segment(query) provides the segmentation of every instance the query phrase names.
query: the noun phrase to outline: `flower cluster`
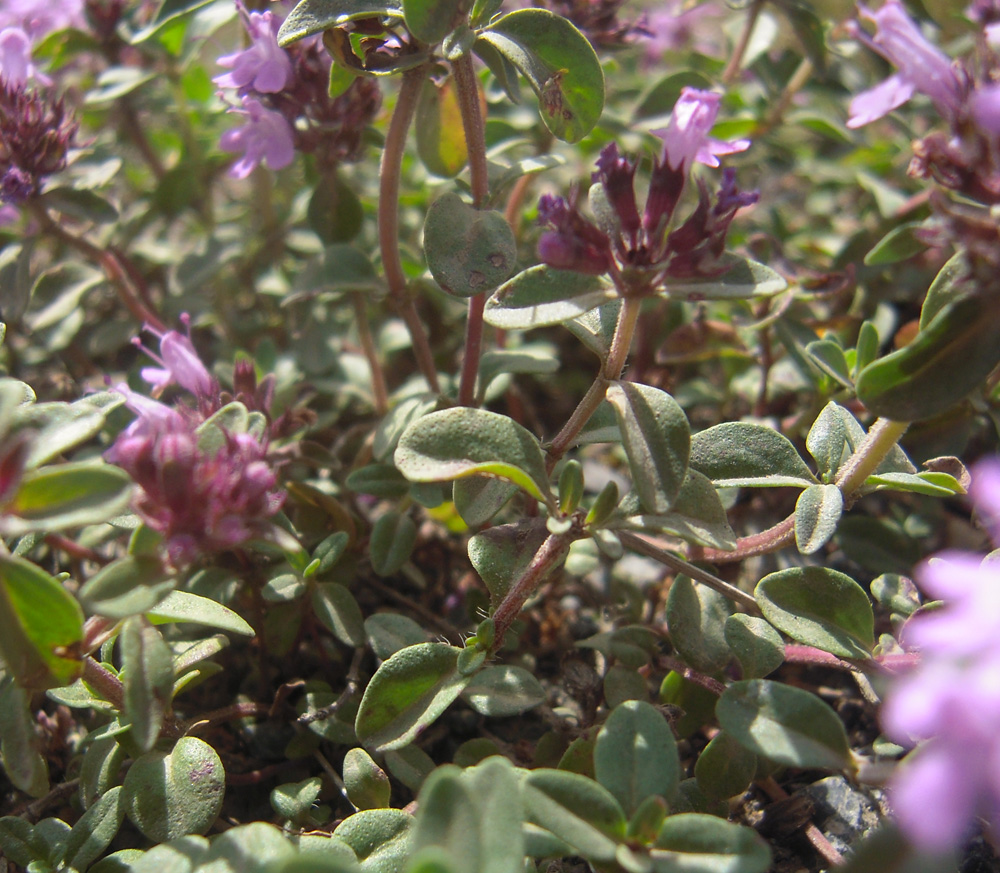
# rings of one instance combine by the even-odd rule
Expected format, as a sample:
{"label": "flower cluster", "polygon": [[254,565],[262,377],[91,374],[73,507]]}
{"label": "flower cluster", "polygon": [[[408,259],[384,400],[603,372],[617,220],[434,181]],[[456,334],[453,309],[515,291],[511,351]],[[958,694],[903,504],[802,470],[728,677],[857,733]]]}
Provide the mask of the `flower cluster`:
{"label": "flower cluster", "polygon": [[251,42],[247,48],[218,58],[218,64],[230,70],[212,80],[223,89],[235,89],[240,102],[228,110],[243,119],[242,125],[224,133],[220,143],[221,149],[243,155],[229,171],[235,178],[244,178],[263,161],[274,171],[289,165],[297,151],[315,154],[327,170],[342,162],[360,158],[363,132],[381,106],[381,95],[377,85],[370,79],[357,79],[338,97],[332,98],[329,93],[330,62],[315,40],[299,41],[287,50],[278,46],[277,35],[282,20],[272,11],[250,12],[237,0],[239,12]]}
{"label": "flower cluster", "polygon": [[68,113],[62,100],[53,100],[37,92],[28,92],[21,86],[0,80],[0,201],[7,204],[21,204],[39,192],[45,178],[63,169],[66,165],[68,152],[74,143],[79,124]]}
{"label": "flower cluster", "polygon": [[[269,520],[283,505],[284,495],[277,487],[277,476],[267,458],[267,438],[251,432],[229,432],[216,427],[207,435],[200,426],[226,401],[218,383],[200,360],[189,337],[173,330],[160,334],[159,355],[147,350],[159,366],[142,369],[142,376],[158,393],[175,383],[194,396],[197,408],[180,405],[172,407],[134,391],[123,383],[114,387],[126,397],[126,405],[139,417],[123,431],[105,457],[127,471],[140,488],[134,506],[146,524],[163,536],[169,559],[176,566],[187,566],[202,556],[231,549],[254,537],[266,536],[273,526]],[[244,373],[242,381],[252,388]]]}
{"label": "flower cluster", "polygon": [[1000,5],[993,0],[979,0],[967,9],[967,15],[981,26],[982,60],[952,60],[926,38],[899,0],[888,0],[875,12],[861,5],[861,15],[876,26],[872,37],[855,25],[855,36],[894,65],[898,71],[873,88],[856,96],[851,103],[848,127],[857,128],[881,118],[919,93],[929,98],[948,127],[948,131],[936,131],[915,144],[911,174],[935,179],[939,184],[987,204],[1000,203],[1000,61],[996,50],[1000,42]]}
{"label": "flower cluster", "polygon": [[[925,740],[904,762],[892,787],[892,804],[901,827],[915,845],[926,851],[941,851],[961,844],[975,815],[984,817],[1000,833],[1000,653],[1000,571],[994,559],[966,553],[943,553],[920,567],[916,579],[926,593],[945,602],[940,608],[919,612],[904,628],[902,640],[920,651],[920,667],[894,681],[882,711],[883,726],[891,739],[905,745]],[[971,493],[996,542],[1000,542],[1000,462],[991,462],[976,468]]]}
{"label": "flower cluster", "polygon": [[575,196],[568,200],[544,194],[539,203],[539,222],[549,228],[538,241],[541,261],[553,267],[591,274],[628,272],[630,293],[653,293],[671,280],[718,275],[728,228],[738,208],[756,203],[757,193],[737,190],[734,171],[726,170],[714,203],[705,184],[699,181],[699,204],[691,215],[671,231],[674,214],[695,161],[718,167],[718,156],[745,150],[749,141],[720,142],[707,136],[717,116],[720,97],[716,94],[685,87],[677,102],[667,127],[656,132],[663,140],[662,153],[654,162],[644,209],[640,215],[635,192],[636,162],[622,156],[613,142],[601,152],[589,197],[599,220],[596,224],[579,211]]}

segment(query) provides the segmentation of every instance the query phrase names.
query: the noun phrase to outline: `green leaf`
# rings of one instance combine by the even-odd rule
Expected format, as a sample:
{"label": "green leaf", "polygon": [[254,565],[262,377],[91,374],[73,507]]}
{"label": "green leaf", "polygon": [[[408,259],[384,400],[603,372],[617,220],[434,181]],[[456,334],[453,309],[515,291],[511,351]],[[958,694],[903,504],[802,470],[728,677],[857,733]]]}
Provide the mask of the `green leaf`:
{"label": "green leaf", "polygon": [[[14,787],[33,797],[42,797],[49,789],[48,766],[39,751],[40,742],[35,730],[37,723],[30,705],[31,701],[29,693],[19,686],[9,674],[0,678],[0,756],[8,779]],[[8,819],[0,819],[0,848],[7,850],[5,838],[6,830],[2,826]],[[17,862],[26,867],[30,860]]]}
{"label": "green leaf", "polygon": [[758,765],[757,756],[748,750],[723,731],[720,731],[701,752],[695,765],[695,776],[702,791],[710,800],[723,800],[742,793],[748,788],[756,776]]}
{"label": "green leaf", "polygon": [[130,724],[133,738],[143,752],[148,752],[157,740],[172,694],[174,674],[170,649],[157,631],[140,617],[131,617],[124,622],[120,636],[123,663],[121,676],[124,687],[124,714]]}
{"label": "green leaf", "polygon": [[874,643],[874,619],[870,600],[864,590],[850,576],[822,567],[789,568],[764,577],[755,588],[755,597],[765,618],[776,627],[798,641],[846,658],[868,658]]}
{"label": "green leaf", "polygon": [[824,485],[816,484],[805,488],[800,494],[795,506],[795,535],[797,547],[802,554],[813,554],[821,549],[829,540],[835,532],[843,510],[843,496],[839,488],[833,484]]}
{"label": "green leaf", "polygon": [[872,487],[878,490],[890,490],[915,493],[938,497],[946,497],[964,494],[966,489],[951,475],[943,472],[926,471],[914,474],[899,472],[887,473],[870,476],[864,482],[866,488]]}
{"label": "green leaf", "polygon": [[346,487],[355,492],[385,498],[400,498],[407,494],[410,484],[400,472],[391,464],[376,463],[352,471],[345,480]]}
{"label": "green leaf", "polygon": [[380,665],[365,690],[357,716],[355,728],[359,741],[374,751],[386,751],[402,748],[439,717],[459,695],[471,679],[458,671],[458,659],[461,649],[437,643],[421,643],[398,651]]}
{"label": "green leaf", "polygon": [[163,842],[187,835],[206,833],[215,821],[221,809],[225,790],[225,775],[222,763],[215,751],[202,740],[192,737],[181,737],[169,753],[161,751],[148,752],[134,761],[125,777],[123,788],[127,816],[143,835],[155,842]]}
{"label": "green leaf", "polygon": [[675,796],[680,779],[680,763],[675,739],[671,729],[661,712],[649,703],[637,700],[629,700],[615,707],[598,733],[594,749],[594,767],[597,781],[614,795],[627,815],[631,816],[650,795],[657,795],[669,801]]}
{"label": "green leaf", "polygon": [[117,393],[107,392],[106,396],[117,398],[106,406],[101,406],[87,398],[68,404],[55,403],[34,405],[30,410],[29,420],[34,420],[41,412],[42,428],[34,436],[25,465],[26,469],[33,469],[56,458],[70,449],[96,436],[103,426],[106,414],[125,400]]}
{"label": "green leaf", "polygon": [[491,291],[508,278],[516,265],[517,247],[513,232],[501,212],[478,209],[464,202],[456,193],[446,193],[433,202],[427,212],[424,228],[424,246],[429,268],[434,279],[444,290],[461,297],[470,297],[483,292]]}
{"label": "green leaf", "polygon": [[361,810],[345,819],[334,831],[334,836],[348,844],[355,853],[364,873],[402,873],[408,857],[413,819],[408,813],[394,809]]}
{"label": "green leaf", "polygon": [[464,770],[453,765],[445,765],[434,771],[421,788],[413,837],[413,852],[424,854],[432,847],[439,848],[457,869],[482,873],[521,873],[524,868],[523,812],[514,767],[505,759],[493,756],[475,767]]}
{"label": "green leaf", "polygon": [[496,608],[514,583],[524,572],[548,535],[544,519],[530,519],[515,523],[491,527],[472,537],[468,544],[468,555],[473,566],[482,579],[490,593],[491,604]]}
{"label": "green leaf", "polygon": [[449,79],[440,84],[428,78],[423,84],[418,100],[414,122],[417,150],[424,165],[431,173],[446,178],[454,178],[467,164],[467,149],[460,109],[453,80]]}
{"label": "green leaf", "polygon": [[389,511],[382,515],[373,526],[369,542],[369,555],[373,571],[381,577],[390,576],[398,572],[410,557],[417,540],[417,528],[412,519],[406,514],[394,511]]}
{"label": "green leaf", "polygon": [[1000,314],[1000,304],[993,298],[969,296],[954,300],[941,308],[910,344],[872,363],[859,374],[856,387],[859,399],[875,414],[898,421],[911,421],[935,416],[946,411],[978,387],[1000,361],[1000,333],[993,329]]}
{"label": "green leaf", "polygon": [[679,405],[670,395],[659,389],[630,382],[614,382],[607,388],[607,398],[614,408],[633,479],[633,485],[644,508],[651,513],[662,514],[669,510],[680,492],[686,477],[691,438],[687,418]]}
{"label": "green leaf", "polygon": [[352,20],[368,17],[402,17],[402,10],[400,0],[302,0],[289,14],[279,30],[277,37],[278,42],[283,48],[294,42],[333,27],[338,27]]}
{"label": "green leaf", "polygon": [[486,302],[484,317],[487,323],[502,329],[524,329],[554,325],[575,319],[597,307],[618,299],[612,284],[602,277],[556,269],[543,264],[530,268],[516,275],[498,288]]}
{"label": "green leaf", "polygon": [[79,462],[47,467],[25,474],[15,499],[6,507],[7,514],[0,519],[0,533],[10,536],[21,536],[29,532],[46,533],[103,522],[122,513],[127,509],[132,493],[132,481],[125,471],[113,466]]}
{"label": "green leaf", "polygon": [[654,873],[672,873],[682,870],[686,873],[730,873],[737,870],[741,873],[765,873],[771,865],[771,851],[762,838],[751,828],[731,823],[712,815],[685,813],[667,817],[650,851]]}
{"label": "green leaf", "polygon": [[81,676],[83,670],[80,648],[83,638],[83,613],[75,598],[57,581],[29,561],[0,553],[0,651],[8,673],[24,688],[38,690],[69,685]]}
{"label": "green leaf", "polygon": [[845,459],[854,452],[848,437],[847,425],[842,414],[843,409],[831,401],[824,408],[814,422],[806,438],[806,448],[816,461],[820,474],[828,481],[834,477]]}
{"label": "green leaf", "polygon": [[67,867],[79,870],[85,870],[96,861],[115,837],[125,817],[125,808],[120,785],[105,792],[89,807],[72,828],[64,850],[63,862]]}
{"label": "green leaf", "polygon": [[744,679],[763,678],[782,664],[784,660],[784,644],[780,636],[773,626],[763,618],[741,614],[733,614],[726,619],[724,633],[727,644],[740,663]]}
{"label": "green leaf", "polygon": [[666,616],[671,641],[681,656],[693,668],[707,674],[717,674],[728,663],[731,653],[725,638],[725,622],[734,609],[729,600],[715,590],[703,585],[696,585],[688,576],[678,575],[670,587],[666,610]]}
{"label": "green leaf", "polygon": [[556,137],[567,142],[577,142],[589,133],[600,119],[604,104],[604,77],[600,61],[590,44],[577,28],[567,20],[546,10],[534,8],[514,11],[494,21],[480,33],[476,48],[485,42],[498,52],[526,78],[539,99],[539,107],[544,123]]}
{"label": "green leaf", "polygon": [[415,794],[429,775],[437,766],[431,757],[416,745],[412,744],[401,749],[385,753],[385,762],[392,775]]}
{"label": "green leaf", "polygon": [[770,296],[787,288],[787,283],[781,275],[765,265],[732,253],[726,253],[720,264],[727,265],[726,273],[708,279],[672,280],[664,290],[671,299],[684,299],[692,301],[723,299],[741,299],[759,296]]}
{"label": "green leaf", "polygon": [[878,266],[897,263],[910,258],[917,254],[926,251],[927,246],[914,232],[924,226],[922,222],[910,222],[902,224],[888,232],[864,257],[864,264],[868,266]]}
{"label": "green leaf", "polygon": [[836,341],[829,339],[824,339],[808,343],[805,348],[805,352],[810,362],[822,372],[844,387],[849,389],[853,388],[850,372],[842,347]]}
{"label": "green leaf", "polygon": [[282,818],[293,822],[306,818],[318,799],[322,786],[322,779],[318,777],[312,777],[296,783],[286,783],[273,789],[270,795],[271,806]]}
{"label": "green leaf", "polygon": [[[59,186],[45,191],[43,199],[48,208],[59,212],[66,216],[82,221],[100,224],[108,224],[118,220],[119,214],[116,208],[104,198],[92,191],[68,187]],[[129,90],[135,87],[130,77]]]}
{"label": "green leaf", "polygon": [[495,717],[507,717],[523,713],[546,701],[546,694],[538,679],[530,672],[524,668],[512,665],[493,665],[479,671],[461,694],[475,710],[484,716]]}
{"label": "green leaf", "polygon": [[928,289],[921,308],[919,326],[921,330],[926,329],[936,315],[948,304],[970,294],[975,286],[972,280],[972,273],[967,254],[963,250],[959,250],[942,267]]}
{"label": "green leaf", "polygon": [[755,679],[733,683],[720,697],[716,707],[716,713],[721,727],[750,751],[784,765],[800,768],[842,769],[851,767],[850,750],[844,726],[834,711],[818,697],[799,688],[763,679]]}
{"label": "green leaf", "polygon": [[480,527],[488,522],[505,506],[518,491],[517,486],[505,481],[484,476],[469,476],[455,481],[453,488],[453,500],[458,513],[470,528]]}
{"label": "green leaf", "polygon": [[153,609],[177,584],[177,577],[166,569],[158,558],[141,555],[121,558],[102,568],[81,587],[79,596],[82,604],[90,612],[110,618],[121,619]]}
{"label": "green leaf", "polygon": [[188,592],[173,591],[153,608],[147,611],[146,617],[154,625],[167,623],[186,622],[212,627],[245,636],[254,636],[256,632],[244,619],[235,612],[212,599]]}
{"label": "green leaf", "polygon": [[410,425],[400,439],[394,456],[395,464],[406,477],[415,482],[442,481],[474,475],[489,475],[512,482],[535,498],[547,503],[552,501],[544,457],[538,441],[531,433],[508,417],[483,410],[457,407],[427,415]]}
{"label": "green leaf", "polygon": [[89,808],[106,792],[117,783],[119,772],[127,757],[124,747],[118,743],[116,736],[101,736],[89,743],[83,758],[80,774],[80,799],[84,808]]}
{"label": "green leaf", "polygon": [[393,654],[403,648],[427,641],[427,634],[419,624],[407,616],[391,613],[377,613],[364,620],[364,629],[375,656],[383,660],[387,659]]}
{"label": "green leaf", "polygon": [[346,586],[336,583],[318,583],[312,590],[312,604],[314,612],[322,624],[328,629],[344,644],[357,648],[365,644],[365,636],[364,617],[356,600]]}
{"label": "green leaf", "polygon": [[154,35],[168,24],[207,5],[212,0],[162,0],[150,24],[141,31],[133,35],[129,41],[133,44],[137,44]]}
{"label": "green leaf", "polygon": [[465,20],[469,5],[462,0],[403,0],[403,11],[406,27],[418,40],[432,45],[440,42],[453,30]]}
{"label": "green leaf", "polygon": [[37,841],[33,837],[34,827],[27,820],[13,816],[5,816],[0,819],[0,848],[5,859],[26,868],[34,862],[46,862],[46,854],[36,845]]}
{"label": "green leaf", "polygon": [[712,427],[693,435],[691,441],[690,466],[710,478],[716,487],[772,487],[785,486],[808,487],[817,481],[789,440],[777,431],[764,425],[745,422],[729,422]]}
{"label": "green leaf", "polygon": [[358,809],[389,808],[391,786],[388,777],[364,749],[354,748],[349,750],[345,756],[343,766],[343,779],[348,798]]}

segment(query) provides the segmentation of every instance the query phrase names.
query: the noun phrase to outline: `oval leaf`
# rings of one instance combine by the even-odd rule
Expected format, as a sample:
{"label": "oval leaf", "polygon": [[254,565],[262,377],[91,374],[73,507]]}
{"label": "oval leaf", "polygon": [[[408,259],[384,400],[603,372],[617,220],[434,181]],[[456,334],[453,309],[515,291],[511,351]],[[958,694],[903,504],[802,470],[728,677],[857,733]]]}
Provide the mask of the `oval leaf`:
{"label": "oval leaf", "polygon": [[755,679],[733,683],[719,698],[715,711],[721,727],[748,750],[781,764],[801,768],[843,769],[851,766],[850,750],[844,726],[834,711],[818,697],[802,689],[763,679]]}
{"label": "oval leaf", "polygon": [[727,422],[692,435],[690,465],[713,481],[716,487],[764,487],[791,486],[806,487],[816,483],[815,478],[789,440],[777,431],[764,425],[746,422]]}
{"label": "oval leaf", "polygon": [[820,550],[829,540],[835,532],[843,510],[843,495],[835,484],[817,485],[810,486],[802,491],[796,503],[795,512],[795,534],[797,547],[802,554],[812,554]]}
{"label": "oval leaf", "polygon": [[537,678],[530,672],[524,668],[512,665],[494,665],[481,670],[465,688],[462,695],[476,711],[485,716],[502,717],[517,715],[527,711],[546,701],[546,694]]}
{"label": "oval leaf", "polygon": [[550,267],[544,264],[532,267],[516,275],[500,287],[486,302],[484,317],[487,323],[502,329],[524,329],[553,325],[573,320],[599,306],[617,299],[613,286],[603,278]]}
{"label": "oval leaf", "polygon": [[740,299],[758,296],[770,296],[787,288],[787,281],[778,273],[765,265],[732,253],[726,253],[720,265],[726,267],[726,272],[712,278],[681,281],[672,280],[665,290],[668,297],[698,301],[712,299]]}
{"label": "oval leaf", "polygon": [[731,823],[712,815],[693,813],[684,813],[668,817],[661,828],[650,852],[654,871],[667,871],[682,870],[686,873],[726,873],[737,870],[741,873],[764,873],[771,865],[771,852],[767,845],[755,831],[748,827]]}

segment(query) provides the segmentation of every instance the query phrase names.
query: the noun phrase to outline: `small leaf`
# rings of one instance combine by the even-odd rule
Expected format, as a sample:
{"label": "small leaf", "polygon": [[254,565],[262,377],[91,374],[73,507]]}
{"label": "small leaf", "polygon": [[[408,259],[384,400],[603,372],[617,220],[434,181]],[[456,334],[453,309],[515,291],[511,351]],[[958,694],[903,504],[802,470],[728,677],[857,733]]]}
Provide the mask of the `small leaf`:
{"label": "small leaf", "polygon": [[796,503],[795,512],[795,531],[796,545],[802,554],[813,554],[821,549],[829,540],[835,532],[843,510],[843,495],[835,484],[823,485],[816,484],[808,487],[802,491]]}
{"label": "small leaf", "polygon": [[592,130],[600,118],[604,103],[604,78],[600,61],[587,39],[566,19],[546,10],[534,8],[514,11],[494,21],[480,33],[476,45],[477,52],[483,42],[487,43],[523,74],[538,97],[540,110],[544,123],[556,137],[567,142],[577,142]]}
{"label": "small leaf", "polygon": [[470,561],[490,592],[491,603],[496,607],[513,584],[524,572],[548,535],[544,520],[532,519],[512,524],[491,527],[472,537],[468,544],[468,553]]}
{"label": "small leaf", "polygon": [[887,233],[864,257],[864,265],[869,266],[878,266],[897,263],[910,258],[917,254],[926,251],[927,245],[914,233],[924,225],[920,222],[910,222],[899,225]]}
{"label": "small leaf", "polygon": [[302,0],[295,7],[282,24],[277,36],[278,44],[285,47],[296,41],[331,28],[340,26],[354,19],[370,17],[402,17],[401,0]]}
{"label": "small leaf", "polygon": [[[7,777],[13,786],[31,796],[38,797],[45,795],[49,788],[48,766],[39,750],[40,742],[36,732],[36,720],[30,706],[30,695],[8,675],[0,678],[0,754]],[[0,848],[6,849],[4,828],[0,826]],[[19,862],[26,867],[30,861]],[[0,825],[8,819],[0,819]]]}
{"label": "small leaf", "polygon": [[385,498],[400,498],[408,492],[410,484],[402,474],[391,464],[378,463],[369,465],[353,471],[346,477],[345,484],[347,488],[357,493],[370,495]]}
{"label": "small leaf", "polygon": [[710,800],[723,800],[742,793],[748,788],[756,776],[758,763],[756,755],[744,747],[723,731],[719,731],[702,751],[695,765],[695,776],[702,791]]}
{"label": "small leaf", "polygon": [[132,495],[132,481],[126,472],[114,466],[80,462],[57,465],[26,474],[15,498],[6,508],[7,515],[0,518],[0,533],[11,536],[20,536],[30,532],[46,533],[103,522],[125,512]]}
{"label": "small leaf", "polygon": [[680,778],[680,763],[675,739],[671,729],[661,712],[649,703],[631,699],[615,707],[598,733],[594,751],[594,767],[597,781],[614,795],[627,815],[631,816],[649,795],[657,795],[669,802],[675,796]]}
{"label": "small leaf", "polygon": [[151,610],[165,598],[178,582],[177,578],[165,568],[158,558],[143,556],[127,556],[104,566],[80,588],[80,601],[89,612],[114,619],[121,619]]}
{"label": "small leaf", "polygon": [[476,711],[483,715],[493,717],[507,717],[523,713],[546,701],[546,694],[540,683],[533,674],[524,668],[512,665],[493,665],[479,671],[465,688],[462,695]]}
{"label": "small leaf", "polygon": [[865,481],[865,488],[872,487],[878,490],[891,490],[922,494],[938,497],[945,497],[964,494],[966,489],[951,475],[941,472],[926,471],[915,474],[899,472],[886,473],[870,476]]}
{"label": "small leaf", "polygon": [[306,216],[309,226],[326,246],[346,243],[355,238],[360,232],[364,217],[363,207],[357,193],[343,180],[337,171],[322,174],[309,199]]}
{"label": "small leaf", "polygon": [[413,817],[407,813],[394,809],[361,810],[341,822],[334,831],[334,836],[347,843],[355,853],[364,873],[402,873],[409,854]]}
{"label": "small leaf", "polygon": [[544,264],[532,267],[516,275],[496,290],[487,301],[484,316],[487,323],[502,329],[523,329],[548,326],[573,320],[599,306],[617,299],[613,286],[604,278],[550,267]]}
{"label": "small leaf", "polygon": [[755,590],[755,597],[765,618],[776,627],[798,641],[822,649],[840,657],[867,659],[874,644],[874,618],[868,595],[854,580],[844,574],[822,567],[804,567],[785,570],[770,574],[760,581]]}
{"label": "small leaf", "polygon": [[740,663],[744,679],[763,678],[782,664],[784,660],[784,644],[780,636],[773,626],[763,618],[741,614],[733,614],[726,619],[724,631],[726,641]]}
{"label": "small leaf", "polygon": [[745,422],[727,422],[692,435],[690,465],[713,481],[716,487],[770,487],[785,486],[808,487],[816,482],[811,472],[788,439],[775,430],[764,425]]}
{"label": "small leaf", "polygon": [[318,777],[312,777],[297,783],[287,783],[276,787],[270,794],[270,802],[273,809],[286,820],[293,822],[306,819],[319,797],[322,786],[322,780]]}
{"label": "small leaf", "polygon": [[614,408],[633,479],[633,487],[637,492],[644,508],[650,513],[663,514],[669,510],[680,492],[685,480],[691,439],[687,418],[678,403],[666,392],[649,386],[628,382],[614,382],[607,388],[607,398]]}
{"label": "small leaf", "polygon": [[689,577],[678,574],[671,586],[667,602],[666,615],[671,641],[680,654],[689,665],[704,673],[717,674],[729,661],[731,653],[725,638],[725,622],[733,610],[732,602],[719,593],[703,585],[695,585]]}
{"label": "small leaf", "polygon": [[381,577],[390,576],[398,572],[410,557],[417,540],[417,527],[408,515],[393,510],[381,515],[373,526],[369,542],[369,555],[373,571]]}
{"label": "small leaf", "polygon": [[212,599],[184,591],[173,591],[153,608],[147,611],[146,618],[154,625],[167,623],[188,622],[247,636],[254,636],[256,632],[245,620],[234,611]]}
{"label": "small leaf", "polygon": [[750,751],[784,765],[800,768],[842,769],[851,767],[850,751],[844,727],[834,711],[818,697],[803,689],[763,679],[755,679],[733,683],[720,697],[716,707],[716,713],[721,727]]}
{"label": "small leaf", "polygon": [[596,782],[578,773],[541,768],[525,772],[522,783],[522,795],[528,820],[550,832],[568,844],[579,854],[591,862],[608,863],[614,860],[618,843],[625,836],[626,820],[620,805],[612,794]]}
{"label": "small leaf", "polygon": [[193,737],[181,737],[170,752],[151,751],[135,760],[126,775],[123,786],[127,817],[149,840],[163,842],[190,834],[206,833],[217,818],[222,805],[225,789],[225,775],[221,761],[213,749],[201,740]]}
{"label": "small leaf", "polygon": [[446,178],[453,178],[463,169],[467,161],[467,149],[459,104],[453,80],[449,79],[440,84],[429,78],[423,84],[418,100],[414,124],[416,132],[417,151],[424,165],[431,173]]}
{"label": "small leaf", "polygon": [[427,641],[427,634],[419,624],[407,616],[391,613],[377,613],[364,620],[364,629],[372,649],[376,656],[383,660],[387,659],[393,654],[403,648]]}
{"label": "small leaf", "polygon": [[344,758],[343,775],[345,789],[349,800],[359,809],[389,808],[391,786],[387,775],[372,759],[364,749],[354,748],[348,751]]}
{"label": "small leaf", "polygon": [[769,296],[784,290],[788,284],[781,275],[767,266],[732,253],[726,253],[723,263],[730,265],[724,274],[708,279],[672,280],[664,290],[671,299],[684,299],[694,301],[721,299],[740,299],[758,296]]}
{"label": "small leaf", "polygon": [[839,406],[831,401],[822,411],[811,427],[806,439],[806,447],[816,461],[820,472],[826,480],[832,479],[839,469],[845,458],[845,450],[848,457],[853,451],[848,441],[847,427]]}
{"label": "small leaf", "polygon": [[463,201],[456,193],[446,193],[437,199],[428,209],[424,227],[424,246],[429,268],[434,279],[444,290],[461,297],[470,297],[479,293],[491,291],[508,278],[516,265],[517,247],[513,232],[502,214],[495,211],[477,209]]}
{"label": "small leaf", "polygon": [[850,372],[842,347],[835,340],[824,339],[808,343],[805,352],[811,363],[828,376],[845,388],[853,389],[853,383],[851,379]]}
{"label": "small leaf", "polygon": [[771,851],[762,838],[751,828],[731,823],[712,815],[684,813],[668,817],[661,828],[650,853],[655,873],[672,873],[681,869],[687,873],[726,873],[737,870],[741,873],[765,873],[771,865]]}
{"label": "small leaf", "polygon": [[31,562],[21,558],[0,554],[0,651],[8,673],[24,688],[35,690],[71,685],[83,672],[80,649],[83,638],[83,613],[76,599],[57,581]]}
{"label": "small leaf", "polygon": [[64,852],[63,861],[66,867],[78,870],[85,870],[96,861],[115,837],[125,817],[125,807],[122,796],[123,788],[116,786],[103,793],[87,810],[74,825],[69,835]]}
{"label": "small leaf", "polygon": [[123,664],[121,675],[124,687],[124,714],[130,724],[133,738],[143,752],[148,752],[157,740],[172,694],[174,675],[170,649],[157,631],[140,617],[131,617],[124,622],[120,636]]}
{"label": "small leaf", "polygon": [[483,410],[458,407],[427,415],[410,425],[400,439],[395,455],[396,466],[413,482],[443,481],[473,475],[490,475],[510,481],[544,503],[552,499],[544,458],[539,442],[531,433],[508,417]]}
{"label": "small leaf", "polygon": [[492,519],[511,499],[518,491],[517,486],[505,481],[484,476],[470,476],[456,480],[453,487],[453,499],[456,510],[467,525],[472,528],[480,527]]}
{"label": "small leaf", "polygon": [[113,786],[117,784],[119,772],[127,757],[124,747],[119,744],[115,736],[102,736],[90,742],[84,755],[80,773],[80,799],[84,808],[88,808]]}
{"label": "small leaf", "polygon": [[346,587],[337,583],[319,583],[312,589],[312,607],[318,619],[328,629],[344,644],[357,648],[365,645],[365,634],[363,614],[354,597]]}
{"label": "small leaf", "polygon": [[436,643],[423,643],[400,650],[382,663],[366,688],[357,716],[355,728],[359,740],[374,751],[387,751],[401,748],[411,742],[419,733],[436,720],[459,695],[471,679],[459,673],[457,661],[462,649]]}
{"label": "small leaf", "polygon": [[419,40],[432,45],[438,43],[463,21],[467,12],[467,5],[461,0],[403,0],[403,12],[407,29]]}

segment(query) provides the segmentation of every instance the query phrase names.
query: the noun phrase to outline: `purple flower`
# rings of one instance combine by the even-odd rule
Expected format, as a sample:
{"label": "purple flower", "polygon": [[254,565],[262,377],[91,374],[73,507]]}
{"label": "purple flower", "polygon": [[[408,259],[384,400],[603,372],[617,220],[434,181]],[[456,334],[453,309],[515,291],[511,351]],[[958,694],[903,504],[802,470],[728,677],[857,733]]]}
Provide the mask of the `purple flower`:
{"label": "purple flower", "polygon": [[693,48],[704,54],[714,54],[719,48],[720,30],[714,23],[724,12],[709,1],[685,10],[683,0],[668,0],[649,12],[642,21],[642,27],[650,36],[645,42],[645,62],[650,65],[662,63],[665,52]]}
{"label": "purple flower", "polygon": [[8,27],[0,31],[0,77],[13,87],[21,86],[30,78],[35,78],[44,85],[50,85],[52,80],[39,72],[32,60],[30,37],[21,27]]}
{"label": "purple flower", "polygon": [[86,0],[4,0],[0,6],[0,28],[15,26],[23,28],[33,40],[38,40],[55,31],[73,27],[83,27],[85,23],[84,6]]}
{"label": "purple flower", "polygon": [[[1000,564],[967,553],[945,553],[919,567],[916,580],[927,593],[945,602],[939,608],[920,612],[904,628],[903,641],[920,649],[920,666],[894,682],[880,716],[887,735],[903,745],[924,741],[904,762],[892,786],[892,803],[901,828],[919,849],[936,852],[955,847],[964,839],[973,816],[981,815],[1000,827],[1000,651]],[[996,540],[1000,534],[1000,464],[980,465],[974,472],[973,499],[986,518]],[[934,797],[932,813],[927,800]]]}
{"label": "purple flower", "polygon": [[245,95],[242,98],[242,108],[231,107],[228,111],[246,118],[243,126],[224,132],[220,140],[220,146],[224,151],[243,152],[243,157],[234,164],[229,174],[238,179],[246,178],[263,159],[272,170],[278,170],[290,164],[294,158],[294,146],[293,131],[289,123],[281,113],[264,107],[258,99]]}
{"label": "purple flower", "polygon": [[[141,372],[142,378],[153,386],[159,393],[171,383],[177,383],[200,399],[217,397],[219,393],[219,386],[198,356],[189,336],[173,331],[158,333],[148,326],[146,329],[158,335],[160,340],[159,356],[143,346],[144,351],[162,366],[157,368],[151,367],[144,368]],[[190,326],[186,313],[182,318],[186,326]]]}
{"label": "purple flower", "polygon": [[[862,16],[876,24],[876,32],[870,43],[871,47],[897,68],[898,72],[876,87],[856,96],[851,103],[848,127],[855,128],[882,117],[909,99],[916,91],[929,97],[942,115],[954,118],[963,103],[965,88],[951,60],[924,37],[918,26],[909,16],[899,0],[887,0],[877,12],[870,11],[867,7],[859,6]],[[859,38],[866,39],[858,29]]]}
{"label": "purple flower", "polygon": [[744,151],[750,146],[749,140],[720,141],[710,138],[708,134],[715,122],[718,112],[721,95],[711,92],[685,87],[675,105],[667,127],[652,132],[663,140],[663,151],[662,160],[674,170],[689,169],[692,163],[696,161],[712,167],[719,166],[718,156]]}
{"label": "purple flower", "polygon": [[220,66],[228,68],[232,71],[212,79],[216,84],[223,88],[252,89],[260,93],[277,93],[284,89],[293,73],[291,60],[286,52],[278,44],[276,36],[282,22],[272,11],[248,13],[242,3],[238,1],[239,12],[252,41],[249,47],[241,51],[220,57],[217,62]]}

